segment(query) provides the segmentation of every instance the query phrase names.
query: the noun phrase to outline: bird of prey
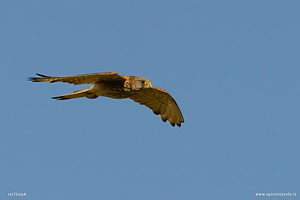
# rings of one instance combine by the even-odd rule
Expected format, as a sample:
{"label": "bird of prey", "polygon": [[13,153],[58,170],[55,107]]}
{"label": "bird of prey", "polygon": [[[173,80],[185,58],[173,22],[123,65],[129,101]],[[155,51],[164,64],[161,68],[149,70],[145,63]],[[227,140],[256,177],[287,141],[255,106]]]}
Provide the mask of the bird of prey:
{"label": "bird of prey", "polygon": [[52,97],[53,99],[62,100],[84,97],[91,99],[94,99],[100,96],[108,97],[116,99],[121,99],[128,98],[142,105],[144,105],[151,109],[156,115],[161,115],[161,119],[165,122],[168,120],[172,126],[175,126],[175,122],[179,128],[184,121],[183,116],[174,98],[165,90],[152,86],[151,82],[148,79],[134,76],[119,75],[115,72],[105,72],[103,73],[97,73],[77,75],[73,76],[52,77],[36,73],[39,77],[29,77],[28,80],[34,82],[48,82],[52,83],[57,82],[64,82],[75,85],[88,84],[93,84],[91,87],[73,92],[62,96]]}

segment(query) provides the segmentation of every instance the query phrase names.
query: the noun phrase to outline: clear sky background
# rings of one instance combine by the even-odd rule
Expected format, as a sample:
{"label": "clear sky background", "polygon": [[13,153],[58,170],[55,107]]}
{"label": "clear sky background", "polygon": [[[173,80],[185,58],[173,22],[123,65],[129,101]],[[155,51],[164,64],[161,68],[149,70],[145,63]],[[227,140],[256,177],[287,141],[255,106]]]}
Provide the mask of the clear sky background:
{"label": "clear sky background", "polygon": [[[253,199],[259,199],[264,197],[255,197],[255,193],[287,192],[300,194],[300,161],[299,157],[300,125],[300,37],[300,1],[259,0],[245,1],[120,1],[79,1],[75,0],[45,1],[28,1],[0,1],[0,74],[1,72],[0,199],[15,199],[6,195],[13,192],[26,193],[27,197],[20,198],[37,200],[64,199],[146,200]],[[90,85],[76,86],[60,83],[29,83],[26,78],[39,73],[55,76],[62,76],[113,71],[123,75],[134,75],[150,79],[153,85],[167,90],[176,100],[184,115],[185,123],[179,128],[163,122],[147,108],[129,100],[117,100],[106,98],[91,100],[84,98],[66,101],[52,101],[51,97],[66,94]],[[299,197],[272,197],[272,199],[296,199]]]}

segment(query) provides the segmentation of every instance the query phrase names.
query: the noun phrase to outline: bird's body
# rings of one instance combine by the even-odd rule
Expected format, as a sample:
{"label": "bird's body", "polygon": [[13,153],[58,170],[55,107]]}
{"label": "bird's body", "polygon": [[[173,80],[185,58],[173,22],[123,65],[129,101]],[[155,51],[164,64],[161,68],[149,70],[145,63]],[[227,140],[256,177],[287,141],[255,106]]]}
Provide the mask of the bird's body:
{"label": "bird's body", "polygon": [[147,79],[139,77],[133,76],[118,75],[116,72],[108,72],[104,73],[99,73],[79,75],[72,76],[58,77],[53,77],[37,74],[42,77],[30,77],[28,81],[37,82],[65,82],[76,85],[85,84],[93,84],[91,87],[84,89],[68,94],[60,96],[54,97],[52,98],[59,100],[64,100],[83,97],[86,97],[90,99],[94,99],[101,96],[117,99],[129,98],[135,101],[152,109],[155,114],[160,114],[163,121],[169,120],[171,125],[174,127],[175,123],[180,127],[184,120],[180,110],[177,104],[170,94],[166,91],[162,89],[158,88],[152,86],[151,82]]}

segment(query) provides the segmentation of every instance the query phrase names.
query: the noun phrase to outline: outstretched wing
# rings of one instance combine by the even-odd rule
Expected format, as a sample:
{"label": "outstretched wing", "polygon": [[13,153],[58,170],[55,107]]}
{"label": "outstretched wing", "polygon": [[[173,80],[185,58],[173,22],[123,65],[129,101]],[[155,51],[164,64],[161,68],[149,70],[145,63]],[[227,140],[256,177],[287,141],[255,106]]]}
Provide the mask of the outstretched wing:
{"label": "outstretched wing", "polygon": [[93,84],[100,81],[124,81],[125,79],[121,76],[119,75],[115,72],[107,72],[103,73],[96,73],[79,75],[71,76],[55,77],[47,76],[40,74],[37,73],[35,74],[42,77],[29,77],[28,80],[34,82],[48,82],[52,83],[57,82],[65,82],[71,84],[77,85],[84,84]]}
{"label": "outstretched wing", "polygon": [[146,106],[152,110],[156,115],[160,114],[162,119],[165,123],[168,119],[172,126],[175,126],[175,122],[179,128],[184,121],[182,114],[176,102],[172,96],[166,91],[162,89],[154,87],[149,87],[151,88],[145,88],[134,92],[129,98],[138,103]]}

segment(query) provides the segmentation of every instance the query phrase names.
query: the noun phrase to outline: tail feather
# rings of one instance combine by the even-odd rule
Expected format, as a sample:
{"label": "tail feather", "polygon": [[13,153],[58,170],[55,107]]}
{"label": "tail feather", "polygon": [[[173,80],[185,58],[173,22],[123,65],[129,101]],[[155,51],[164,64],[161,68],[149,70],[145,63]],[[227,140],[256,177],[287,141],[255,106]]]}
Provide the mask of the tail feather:
{"label": "tail feather", "polygon": [[75,98],[86,97],[92,99],[99,97],[95,94],[91,92],[90,91],[91,87],[88,88],[76,91],[72,93],[60,96],[54,97],[52,97],[52,99],[61,100],[66,100]]}

